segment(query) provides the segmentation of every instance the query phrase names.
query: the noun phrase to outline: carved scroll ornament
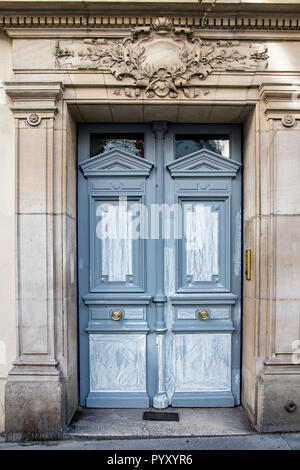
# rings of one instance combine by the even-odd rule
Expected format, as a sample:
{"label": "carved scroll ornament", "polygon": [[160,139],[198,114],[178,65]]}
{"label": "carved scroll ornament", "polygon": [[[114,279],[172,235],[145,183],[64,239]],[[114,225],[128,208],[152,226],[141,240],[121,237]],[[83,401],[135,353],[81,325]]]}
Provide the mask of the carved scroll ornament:
{"label": "carved scroll ornament", "polygon": [[186,89],[193,77],[203,80],[214,71],[234,71],[257,70],[266,69],[268,56],[266,47],[254,48],[247,44],[241,44],[237,41],[219,41],[203,40],[195,36],[189,28],[174,27],[172,23],[166,18],[158,18],[151,27],[136,28],[132,31],[131,36],[121,40],[87,39],[83,41],[75,40],[67,45],[62,41],[57,42],[55,51],[56,63],[59,68],[65,68],[95,70],[110,72],[117,80],[121,80],[125,77],[131,77],[134,81],[133,86],[139,89],[144,89],[147,97],[177,97],[180,91]]}

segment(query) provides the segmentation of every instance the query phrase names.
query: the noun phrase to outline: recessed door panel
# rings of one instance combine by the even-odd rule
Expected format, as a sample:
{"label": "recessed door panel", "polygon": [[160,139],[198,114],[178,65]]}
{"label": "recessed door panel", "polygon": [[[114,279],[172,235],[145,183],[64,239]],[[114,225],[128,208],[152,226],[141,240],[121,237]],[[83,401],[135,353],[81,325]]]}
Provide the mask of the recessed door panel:
{"label": "recessed door panel", "polygon": [[175,339],[176,359],[176,383],[175,392],[198,392],[231,391],[231,334],[202,333],[200,334],[177,334]]}
{"label": "recessed door panel", "polygon": [[179,249],[177,257],[179,280],[178,288],[180,292],[187,291],[193,291],[195,292],[215,290],[229,290],[229,276],[227,268],[229,260],[227,255],[230,250],[229,229],[229,222],[228,199],[223,200],[215,199],[206,199],[204,198],[196,200],[179,198],[183,216],[183,231],[182,238],[178,241]]}
{"label": "recessed door panel", "polygon": [[135,392],[146,392],[146,338],[145,334],[140,335],[132,334],[90,334],[90,362],[91,366],[90,383],[90,392],[123,392],[124,390]]}
{"label": "recessed door panel", "polygon": [[91,291],[96,292],[143,292],[144,288],[144,240],[136,236],[136,225],[135,218],[136,206],[141,203],[141,198],[128,197],[123,202],[121,197],[107,198],[100,198],[96,196],[92,196],[90,203],[91,204],[90,243]]}

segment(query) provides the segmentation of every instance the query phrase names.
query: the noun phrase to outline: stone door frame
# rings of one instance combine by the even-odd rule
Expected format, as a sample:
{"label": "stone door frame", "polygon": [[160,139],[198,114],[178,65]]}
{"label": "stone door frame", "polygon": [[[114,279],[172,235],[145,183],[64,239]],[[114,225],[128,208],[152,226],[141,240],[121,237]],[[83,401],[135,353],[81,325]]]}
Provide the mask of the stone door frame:
{"label": "stone door frame", "polygon": [[[289,386],[289,401],[296,401],[299,397],[300,366],[293,363],[293,348],[280,340],[280,330],[286,321],[280,309],[278,274],[280,263],[275,255],[281,247],[279,214],[284,213],[291,221],[296,205],[290,210],[277,174],[281,162],[278,148],[293,152],[289,142],[299,126],[300,112],[299,91],[291,75],[284,84],[277,76],[261,70],[211,71],[205,82],[191,70],[188,75],[168,78],[165,72],[158,77],[141,78],[137,72],[131,73],[124,65],[126,77],[116,81],[117,72],[88,70],[80,71],[54,69],[46,70],[17,71],[15,79],[5,84],[15,121],[16,162],[17,286],[17,354],[6,385],[6,431],[8,439],[33,438],[57,438],[70,421],[78,405],[76,219],[76,123],[81,122],[129,122],[146,122],[163,119],[177,122],[238,123],[243,124],[244,190],[244,249],[252,249],[252,281],[244,280],[243,301],[242,404],[254,425],[261,431],[299,430],[299,413],[286,413],[286,387]],[[71,51],[58,43],[57,55],[64,60],[80,57],[76,48]],[[192,33],[187,29],[172,30],[173,40],[177,41],[177,34],[187,37]],[[297,318],[295,314],[289,317],[289,331],[297,330]],[[169,22],[154,26],[169,33]],[[41,32],[37,29],[27,35],[36,38]],[[17,40],[19,32],[17,28],[9,34]],[[150,31],[135,30],[136,38]],[[265,60],[264,51],[259,51],[258,61]],[[70,31],[59,35],[70,38]],[[247,47],[248,61],[253,58]],[[82,31],[77,35],[82,38],[86,31]]]}

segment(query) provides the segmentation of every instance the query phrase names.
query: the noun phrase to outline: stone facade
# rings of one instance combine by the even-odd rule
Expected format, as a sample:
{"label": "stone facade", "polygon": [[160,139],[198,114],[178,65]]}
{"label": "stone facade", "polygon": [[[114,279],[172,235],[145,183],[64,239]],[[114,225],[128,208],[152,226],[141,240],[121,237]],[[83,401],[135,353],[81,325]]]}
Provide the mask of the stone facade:
{"label": "stone facade", "polygon": [[242,404],[258,431],[300,431],[300,364],[297,343],[300,339],[300,238],[299,186],[300,170],[300,9],[297,1],[238,2],[221,0],[208,12],[206,3],[188,2],[100,2],[59,2],[20,2],[0,2],[0,88],[1,184],[0,215],[1,219],[0,278],[1,307],[0,320],[0,432],[6,430],[8,440],[29,437],[56,438],[70,421],[78,405],[76,239],[76,122],[148,122],[159,119],[176,122],[239,123],[243,125],[244,190],[244,249],[251,249],[253,255],[252,280],[244,280],[243,297],[243,337]]}

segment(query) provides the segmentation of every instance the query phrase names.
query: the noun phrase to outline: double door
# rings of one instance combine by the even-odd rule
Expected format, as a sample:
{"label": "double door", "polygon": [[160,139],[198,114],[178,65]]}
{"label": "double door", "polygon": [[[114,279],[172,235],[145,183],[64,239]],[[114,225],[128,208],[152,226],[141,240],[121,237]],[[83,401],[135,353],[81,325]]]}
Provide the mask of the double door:
{"label": "double door", "polygon": [[83,125],[79,128],[78,145],[78,253],[81,405],[89,407],[132,408],[153,406],[157,408],[175,407],[232,406],[239,403],[240,383],[241,258],[241,168],[240,131],[238,126],[172,124],[164,121],[157,121],[147,124],[114,125],[110,124]]}

